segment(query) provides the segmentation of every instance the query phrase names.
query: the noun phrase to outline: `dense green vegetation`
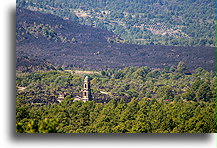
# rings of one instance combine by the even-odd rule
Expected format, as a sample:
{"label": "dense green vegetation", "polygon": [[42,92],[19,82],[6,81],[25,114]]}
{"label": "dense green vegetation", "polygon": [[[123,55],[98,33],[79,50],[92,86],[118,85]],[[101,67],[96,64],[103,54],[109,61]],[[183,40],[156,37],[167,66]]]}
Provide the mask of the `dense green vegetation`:
{"label": "dense green vegetation", "polygon": [[17,0],[17,6],[26,8],[32,10],[55,14],[67,20],[71,20],[79,23],[107,29],[113,32],[130,43],[143,44],[156,44],[182,46],[215,46],[215,1],[213,0],[156,0],[98,0],[34,0]]}
{"label": "dense green vegetation", "polygon": [[[201,68],[196,69],[193,73],[188,72],[184,63],[181,61],[177,67],[164,68],[164,70],[152,69],[145,67],[127,67],[123,69],[109,69],[102,71],[89,74],[91,83],[92,101],[86,102],[72,102],[76,95],[81,95],[80,92],[82,88],[83,79],[86,74],[75,70],[65,70],[59,66],[54,71],[25,73],[17,72],[16,85],[17,85],[16,110],[16,128],[17,132],[37,133],[57,132],[64,133],[198,133],[196,132],[204,133],[215,132],[216,126],[216,113],[215,109],[216,105],[216,77],[214,73],[208,72]],[[59,94],[65,94],[65,99],[59,103],[57,100]]]}
{"label": "dense green vegetation", "polygon": [[38,107],[32,107],[27,104],[20,103],[21,97],[17,101],[17,111],[16,118],[17,122],[16,127],[17,132],[34,133],[54,133],[58,132],[63,133],[208,133],[215,132],[215,103],[193,102],[185,102],[178,100],[171,103],[160,102],[156,100],[151,100],[143,99],[139,101],[134,99],[127,104],[122,99],[119,103],[115,99],[106,104],[96,103],[92,101],[86,102],[74,102],[70,99],[66,99],[60,103]]}

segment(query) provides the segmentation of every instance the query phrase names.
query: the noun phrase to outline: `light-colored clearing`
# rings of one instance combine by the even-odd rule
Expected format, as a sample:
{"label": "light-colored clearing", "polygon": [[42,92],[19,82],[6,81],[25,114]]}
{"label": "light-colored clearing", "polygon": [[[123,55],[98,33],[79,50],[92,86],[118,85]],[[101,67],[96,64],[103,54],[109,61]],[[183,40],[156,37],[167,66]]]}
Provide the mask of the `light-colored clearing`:
{"label": "light-colored clearing", "polygon": [[66,70],[64,71],[70,72],[76,74],[100,74],[100,72],[94,71],[88,71],[74,70]]}
{"label": "light-colored clearing", "polygon": [[18,89],[18,91],[23,91],[27,88],[25,87],[17,87]]}

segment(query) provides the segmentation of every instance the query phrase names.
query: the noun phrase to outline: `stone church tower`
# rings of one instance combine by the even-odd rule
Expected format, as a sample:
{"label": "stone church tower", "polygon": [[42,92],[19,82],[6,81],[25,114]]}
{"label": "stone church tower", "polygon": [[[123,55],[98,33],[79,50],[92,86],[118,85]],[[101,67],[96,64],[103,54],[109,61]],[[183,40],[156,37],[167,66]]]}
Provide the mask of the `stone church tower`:
{"label": "stone church tower", "polygon": [[82,101],[84,102],[89,101],[91,97],[90,90],[90,85],[88,76],[86,76],[84,80],[83,88],[82,93]]}

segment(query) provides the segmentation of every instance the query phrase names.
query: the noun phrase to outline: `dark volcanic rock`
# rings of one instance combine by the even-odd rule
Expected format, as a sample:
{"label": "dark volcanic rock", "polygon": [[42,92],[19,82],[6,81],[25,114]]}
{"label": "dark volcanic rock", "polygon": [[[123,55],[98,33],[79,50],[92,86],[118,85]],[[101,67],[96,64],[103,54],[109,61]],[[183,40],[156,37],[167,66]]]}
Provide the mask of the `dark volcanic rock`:
{"label": "dark volcanic rock", "polygon": [[[145,46],[112,42],[114,43],[108,42],[108,39],[115,39],[115,35],[111,32],[108,31],[74,23],[50,14],[45,14],[24,9],[17,8],[16,34],[17,40],[16,47],[17,61],[17,70],[21,66],[25,65],[21,59],[25,56],[31,59],[37,56],[37,60],[44,60],[54,65],[61,65],[79,67],[91,69],[118,68],[122,68],[128,66],[148,66],[152,68],[161,68],[168,66],[176,65],[181,61],[185,62],[190,70],[200,67],[210,71],[215,71],[215,48],[209,47],[178,47],[154,45]],[[48,27],[52,33],[48,34],[54,39],[47,38],[47,31],[42,29],[43,27],[46,29],[46,25],[51,27]],[[36,61],[35,60],[28,60],[28,65],[33,61],[33,67]],[[41,30],[41,34],[36,31]],[[42,26],[40,29],[40,23]]]}

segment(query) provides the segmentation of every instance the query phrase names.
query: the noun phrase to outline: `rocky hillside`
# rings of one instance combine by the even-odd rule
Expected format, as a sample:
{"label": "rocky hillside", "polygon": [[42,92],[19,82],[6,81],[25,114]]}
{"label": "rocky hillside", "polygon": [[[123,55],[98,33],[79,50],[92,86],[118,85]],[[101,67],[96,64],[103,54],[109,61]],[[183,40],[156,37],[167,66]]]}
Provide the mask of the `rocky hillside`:
{"label": "rocky hillside", "polygon": [[[124,41],[109,31],[75,23],[50,14],[45,14],[21,8],[17,8],[16,15],[16,45],[17,65],[17,69],[25,67],[33,67],[41,65],[43,68],[43,64],[47,63],[46,65],[53,64],[51,65],[57,66],[57,65],[78,67],[88,69],[104,69],[105,67],[110,68],[122,68],[128,66],[148,66],[152,68],[161,68],[168,66],[177,65],[179,61],[184,61],[190,69],[194,69],[198,67],[201,67],[207,70],[215,70],[215,48],[209,47],[189,47],[157,46],[151,45],[145,46],[129,44],[124,43]],[[27,59],[28,64],[25,63]]]}

